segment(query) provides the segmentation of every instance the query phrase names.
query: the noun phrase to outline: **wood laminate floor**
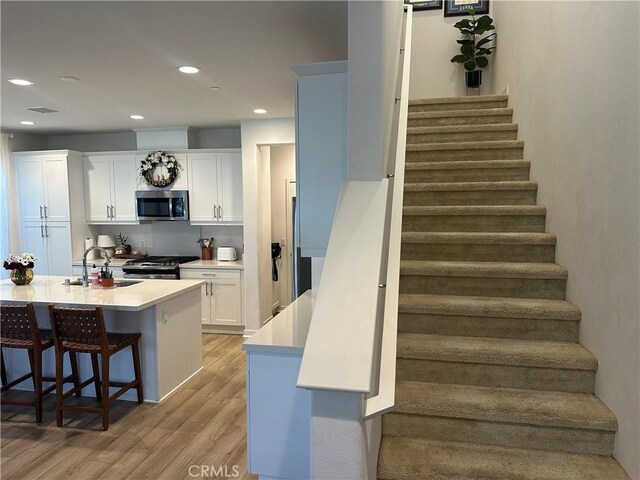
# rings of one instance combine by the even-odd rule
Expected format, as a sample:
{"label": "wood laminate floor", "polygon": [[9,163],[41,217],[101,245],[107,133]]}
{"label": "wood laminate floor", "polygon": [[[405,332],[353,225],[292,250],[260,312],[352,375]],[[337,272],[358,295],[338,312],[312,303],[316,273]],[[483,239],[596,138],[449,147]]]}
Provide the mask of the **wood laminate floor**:
{"label": "wood laminate floor", "polygon": [[55,395],[50,395],[45,399],[43,422],[36,426],[33,408],[3,405],[1,418],[0,475],[1,480],[48,480],[67,479],[96,480],[198,479],[219,478],[254,479],[258,477],[246,473],[245,355],[241,348],[242,336],[204,334],[203,339],[204,370],[182,387],[170,398],[158,405],[119,401],[111,408],[111,423],[108,431],[101,431],[100,415],[65,412],[64,427],[58,428],[55,421]]}

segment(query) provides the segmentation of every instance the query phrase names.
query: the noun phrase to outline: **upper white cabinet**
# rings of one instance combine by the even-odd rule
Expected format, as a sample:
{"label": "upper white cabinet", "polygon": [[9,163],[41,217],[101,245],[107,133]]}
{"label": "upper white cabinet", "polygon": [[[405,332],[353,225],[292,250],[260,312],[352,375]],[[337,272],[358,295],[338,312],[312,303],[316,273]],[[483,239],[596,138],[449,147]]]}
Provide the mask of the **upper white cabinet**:
{"label": "upper white cabinet", "polygon": [[84,178],[86,222],[91,223],[128,224],[137,223],[136,213],[135,194],[137,178],[136,165],[136,156],[132,154],[125,154],[121,155],[87,155],[84,160]]}
{"label": "upper white cabinet", "polygon": [[22,221],[70,221],[67,154],[25,154],[16,154],[21,218]]}
{"label": "upper white cabinet", "polygon": [[241,152],[210,153],[187,153],[187,161],[189,173],[189,200],[190,220],[192,224],[234,224],[241,223],[243,219],[242,166]]}

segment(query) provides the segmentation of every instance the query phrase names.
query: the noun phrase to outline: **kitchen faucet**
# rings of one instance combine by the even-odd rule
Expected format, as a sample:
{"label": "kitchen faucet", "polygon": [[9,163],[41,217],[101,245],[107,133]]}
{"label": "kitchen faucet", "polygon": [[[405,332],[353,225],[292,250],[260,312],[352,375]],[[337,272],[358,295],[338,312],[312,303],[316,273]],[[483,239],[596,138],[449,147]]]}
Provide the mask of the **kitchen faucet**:
{"label": "kitchen faucet", "polygon": [[87,262],[87,257],[88,253],[94,250],[99,250],[104,256],[107,264],[111,261],[108,252],[103,248],[99,246],[94,245],[86,249],[83,255],[82,274],[82,286],[86,289],[89,285],[88,279]]}

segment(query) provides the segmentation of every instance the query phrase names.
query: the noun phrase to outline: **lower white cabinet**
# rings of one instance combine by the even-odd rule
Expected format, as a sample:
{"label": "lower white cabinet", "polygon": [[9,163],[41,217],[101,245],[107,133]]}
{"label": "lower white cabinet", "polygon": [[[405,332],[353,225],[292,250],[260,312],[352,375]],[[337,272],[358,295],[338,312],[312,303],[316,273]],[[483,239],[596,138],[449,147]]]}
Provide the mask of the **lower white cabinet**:
{"label": "lower white cabinet", "polygon": [[34,253],[40,260],[35,262],[34,273],[42,275],[70,275],[72,268],[72,252],[71,231],[70,222],[50,222],[46,223],[36,222],[22,222],[21,240],[22,250],[24,252]]}
{"label": "lower white cabinet", "polygon": [[191,269],[181,268],[180,274],[183,279],[200,279],[206,281],[202,288],[202,325],[237,327],[243,325],[242,279],[240,270],[204,269]]}

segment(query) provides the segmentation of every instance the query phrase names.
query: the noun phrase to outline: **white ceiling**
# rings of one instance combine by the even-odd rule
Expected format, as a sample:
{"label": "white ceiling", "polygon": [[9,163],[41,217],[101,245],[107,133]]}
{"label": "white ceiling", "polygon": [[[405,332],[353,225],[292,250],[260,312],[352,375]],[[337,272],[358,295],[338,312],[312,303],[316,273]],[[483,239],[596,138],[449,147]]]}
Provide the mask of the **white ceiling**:
{"label": "white ceiling", "polygon": [[[293,64],[340,60],[347,58],[347,2],[277,1],[119,2],[109,1],[35,2],[2,0],[1,5],[1,125],[4,130],[49,134],[56,133],[120,131],[143,127],[188,126],[199,128],[239,125],[240,120],[259,117],[251,111],[260,106],[270,112],[259,118],[293,116],[295,77],[288,67]],[[203,69],[198,75],[187,75],[177,72],[178,65],[195,65]],[[26,108],[43,106],[62,111],[49,114],[30,113]],[[7,82],[8,78],[24,78],[36,83],[23,88]],[[68,83],[59,79],[64,75],[79,77],[80,83]],[[132,114],[143,114],[145,119],[137,122],[128,117]],[[38,125],[29,127],[18,124],[23,120],[35,121]],[[220,86],[223,90],[213,93],[210,86]]]}

